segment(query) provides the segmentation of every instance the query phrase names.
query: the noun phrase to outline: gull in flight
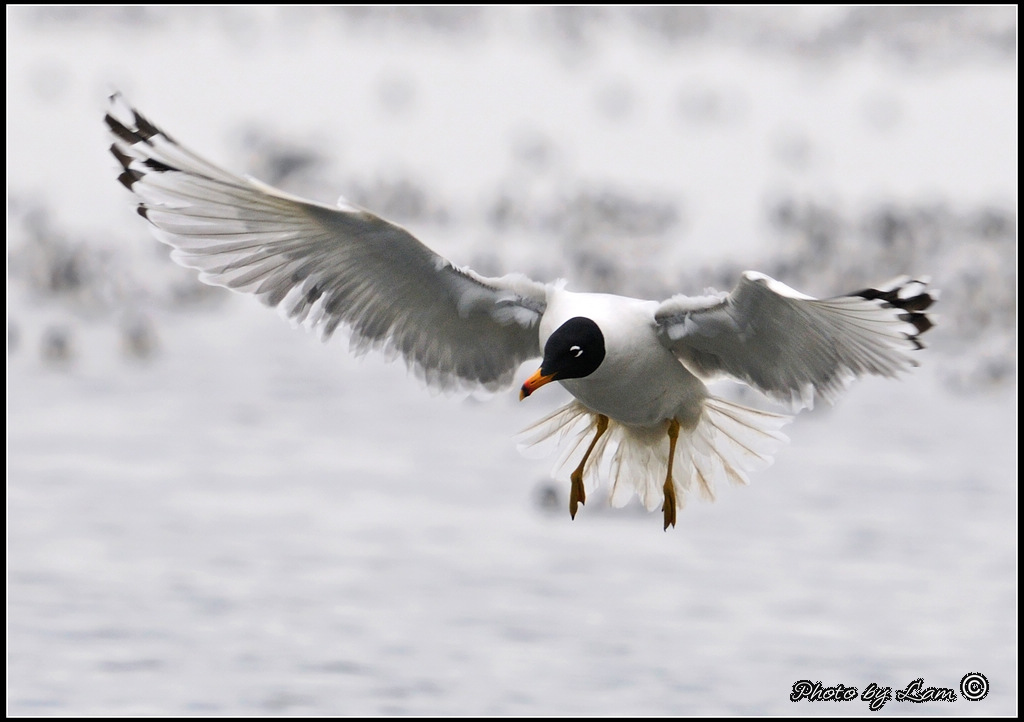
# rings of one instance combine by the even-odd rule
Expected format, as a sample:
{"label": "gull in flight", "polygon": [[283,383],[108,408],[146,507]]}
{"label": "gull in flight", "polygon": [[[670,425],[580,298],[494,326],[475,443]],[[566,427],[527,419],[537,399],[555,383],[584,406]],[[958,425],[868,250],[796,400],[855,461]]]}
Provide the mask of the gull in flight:
{"label": "gull in flight", "polygon": [[541,357],[540,368],[521,384],[520,399],[557,380],[575,399],[533,426],[536,440],[555,436],[566,444],[577,464],[570,475],[570,513],[574,517],[600,467],[610,471],[612,504],[623,504],[636,493],[649,511],[661,505],[665,529],[676,524],[676,513],[691,492],[712,499],[715,485],[724,481],[746,483],[748,471],[769,464],[790,417],[745,407],[713,396],[704,382],[723,376],[742,381],[778,401],[808,407],[816,397],[832,401],[853,377],[870,374],[892,377],[916,364],[907,353],[923,347],[918,337],[933,325],[926,312],[936,297],[924,281],[903,277],[881,286],[827,299],[811,298],[759,272],[744,272],[732,292],[657,301],[567,290],[563,282],[539,283],[517,273],[489,278],[440,257],[403,228],[343,200],[335,207],[308,201],[222,169],[181,145],[115,95],[105,119],[113,140],[111,151],[123,168],[118,180],[137,197],[138,211],[178,264],[197,270],[202,281],[252,295],[327,339],[341,326],[350,334],[356,349],[395,352],[432,387],[506,389],[523,361]]}

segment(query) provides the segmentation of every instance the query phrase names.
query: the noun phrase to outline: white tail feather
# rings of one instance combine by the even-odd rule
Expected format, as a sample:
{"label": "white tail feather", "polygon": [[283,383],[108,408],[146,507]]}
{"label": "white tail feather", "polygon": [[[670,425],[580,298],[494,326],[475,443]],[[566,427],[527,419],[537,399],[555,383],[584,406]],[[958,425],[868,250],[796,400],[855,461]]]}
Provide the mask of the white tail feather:
{"label": "white tail feather", "polygon": [[[696,493],[706,500],[713,501],[716,486],[723,483],[748,484],[747,472],[769,466],[776,449],[789,439],[780,431],[793,417],[756,410],[712,397],[704,399],[700,421],[690,429],[682,428],[677,441],[673,473],[678,508],[684,507],[688,494]],[[610,501],[613,506],[624,506],[635,493],[648,511],[657,508],[664,502],[663,486],[667,469],[669,444],[666,427],[639,428],[627,426],[610,419],[607,431],[598,441],[584,471],[584,481],[588,491],[597,488],[605,478],[611,483]],[[562,450],[557,466],[558,470],[575,469],[596,432],[597,415],[575,399],[524,430],[525,443],[530,446],[554,439]]]}

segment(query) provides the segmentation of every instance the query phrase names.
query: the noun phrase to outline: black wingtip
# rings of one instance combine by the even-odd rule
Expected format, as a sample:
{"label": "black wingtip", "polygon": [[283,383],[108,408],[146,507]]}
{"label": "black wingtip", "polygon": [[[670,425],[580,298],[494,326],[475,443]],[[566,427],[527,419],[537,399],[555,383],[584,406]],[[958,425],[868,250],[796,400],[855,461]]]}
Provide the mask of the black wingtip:
{"label": "black wingtip", "polygon": [[143,174],[137,171],[130,169],[126,169],[118,176],[118,180],[128,189],[131,190],[133,185],[140,179],[143,177]]}
{"label": "black wingtip", "polygon": [[121,151],[115,142],[110,147],[110,151],[115,157],[121,165],[123,169],[127,170],[129,167],[132,160],[131,156]]}
{"label": "black wingtip", "polygon": [[[898,317],[914,327],[916,333],[908,334],[908,338],[919,350],[925,347],[917,338],[932,328],[935,324],[925,311],[933,305],[937,298],[937,292],[928,289],[926,282],[913,279],[901,282],[893,287],[882,290],[870,288],[862,290],[850,295],[858,296],[870,300],[878,300],[887,306],[897,308],[904,312]],[[909,292],[905,297],[900,295]]]}
{"label": "black wingtip", "polygon": [[133,114],[138,136],[144,141],[148,142],[150,138],[162,134],[160,130],[137,111],[132,109]]}
{"label": "black wingtip", "polygon": [[131,146],[142,140],[133,131],[128,128],[120,121],[109,113],[107,113],[104,119],[110,131],[117,137]]}
{"label": "black wingtip", "polygon": [[922,312],[932,306],[936,299],[931,293],[926,292],[910,298],[902,300],[900,307],[907,311]]}
{"label": "black wingtip", "polygon": [[161,172],[166,172],[175,170],[175,168],[153,158],[148,158],[142,162],[145,166],[154,171]]}
{"label": "black wingtip", "polygon": [[934,323],[927,315],[921,312],[912,312],[900,314],[900,319],[910,323],[917,329],[917,334],[921,335],[933,327]]}
{"label": "black wingtip", "polygon": [[109,112],[105,114],[104,120],[112,133],[127,144],[132,145],[140,143],[152,144],[151,139],[155,137],[160,136],[170,141],[170,137],[133,108],[129,108],[133,118],[133,128],[128,126]]}

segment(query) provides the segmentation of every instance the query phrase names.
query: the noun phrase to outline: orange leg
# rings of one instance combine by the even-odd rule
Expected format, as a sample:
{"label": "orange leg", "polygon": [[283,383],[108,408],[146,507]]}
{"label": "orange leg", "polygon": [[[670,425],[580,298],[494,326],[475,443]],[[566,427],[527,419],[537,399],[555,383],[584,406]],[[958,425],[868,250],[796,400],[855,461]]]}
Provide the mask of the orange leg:
{"label": "orange leg", "polygon": [[570,509],[571,518],[575,518],[579,504],[585,504],[585,490],[583,482],[583,475],[584,467],[598,441],[608,428],[609,418],[602,414],[598,414],[597,432],[578,466],[571,474]]}
{"label": "orange leg", "polygon": [[669,421],[667,432],[669,439],[669,452],[667,473],[664,485],[664,501],[663,505],[664,521],[664,530],[667,530],[670,525],[674,527],[676,523],[676,515],[677,501],[672,473],[675,451],[680,428],[680,422],[674,418]]}

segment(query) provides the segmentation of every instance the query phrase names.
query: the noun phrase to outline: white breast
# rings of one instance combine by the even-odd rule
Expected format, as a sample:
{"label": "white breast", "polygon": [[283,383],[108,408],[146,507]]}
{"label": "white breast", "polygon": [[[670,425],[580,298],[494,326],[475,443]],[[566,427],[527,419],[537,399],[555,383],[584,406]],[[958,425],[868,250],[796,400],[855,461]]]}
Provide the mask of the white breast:
{"label": "white breast", "polygon": [[654,426],[675,416],[687,427],[697,423],[703,399],[709,395],[703,383],[687,371],[657,336],[654,315],[659,303],[606,294],[575,294],[559,289],[549,295],[548,306],[540,325],[540,341],[542,346],[556,329],[571,318],[581,316],[591,319],[597,324],[605,338],[606,355],[598,370],[586,377],[561,381],[564,387],[590,409],[627,425],[645,427]]}

